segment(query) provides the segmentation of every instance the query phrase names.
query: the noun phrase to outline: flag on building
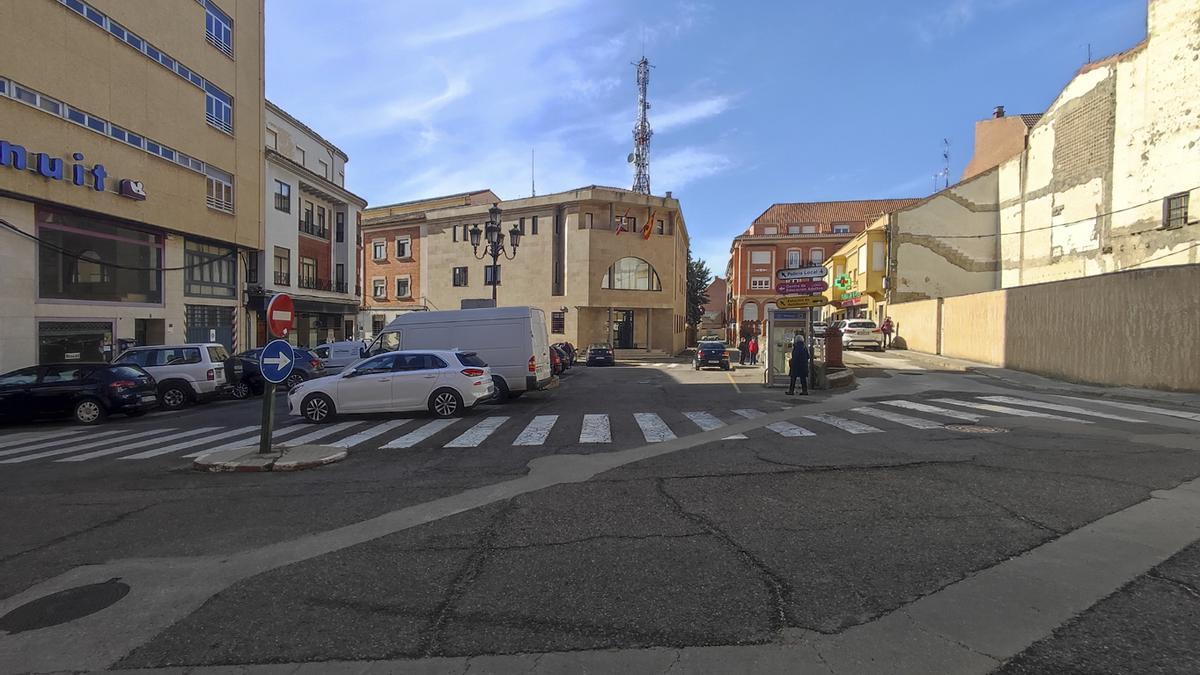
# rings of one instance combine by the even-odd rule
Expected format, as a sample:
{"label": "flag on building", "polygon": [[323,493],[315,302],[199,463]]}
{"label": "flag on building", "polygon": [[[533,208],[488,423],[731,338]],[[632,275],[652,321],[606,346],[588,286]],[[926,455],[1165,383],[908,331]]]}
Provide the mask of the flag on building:
{"label": "flag on building", "polygon": [[623,232],[627,231],[625,224],[627,220],[629,211],[627,210],[624,215],[620,216],[617,220],[617,226],[616,224],[615,234],[618,236]]}
{"label": "flag on building", "polygon": [[650,213],[650,214],[645,224],[642,229],[642,237],[644,240],[648,240],[651,234],[654,221],[654,217],[656,213],[656,209]]}

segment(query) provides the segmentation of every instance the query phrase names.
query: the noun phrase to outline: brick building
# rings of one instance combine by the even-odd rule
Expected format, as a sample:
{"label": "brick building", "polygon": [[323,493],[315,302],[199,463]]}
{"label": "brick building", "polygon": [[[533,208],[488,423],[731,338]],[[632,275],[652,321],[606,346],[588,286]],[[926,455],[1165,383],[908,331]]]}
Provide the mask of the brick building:
{"label": "brick building", "polygon": [[768,311],[773,308],[779,296],[775,292],[776,270],[823,263],[827,257],[840,248],[879,216],[915,203],[918,199],[886,199],[882,200],[866,200],[775,204],[758,217],[746,231],[733,239],[726,275],[729,292],[727,309],[727,338],[733,342],[742,334],[759,334]]}

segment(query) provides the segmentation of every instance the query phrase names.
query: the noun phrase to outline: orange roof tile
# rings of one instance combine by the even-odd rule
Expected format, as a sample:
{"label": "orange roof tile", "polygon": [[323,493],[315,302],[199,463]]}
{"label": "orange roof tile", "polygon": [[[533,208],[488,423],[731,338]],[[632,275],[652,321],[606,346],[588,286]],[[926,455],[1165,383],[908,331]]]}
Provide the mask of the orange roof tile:
{"label": "orange roof tile", "polygon": [[774,204],[753,221],[753,224],[787,224],[814,223],[827,224],[837,222],[869,222],[884,214],[907,207],[919,201],[916,197],[907,199],[886,199]]}

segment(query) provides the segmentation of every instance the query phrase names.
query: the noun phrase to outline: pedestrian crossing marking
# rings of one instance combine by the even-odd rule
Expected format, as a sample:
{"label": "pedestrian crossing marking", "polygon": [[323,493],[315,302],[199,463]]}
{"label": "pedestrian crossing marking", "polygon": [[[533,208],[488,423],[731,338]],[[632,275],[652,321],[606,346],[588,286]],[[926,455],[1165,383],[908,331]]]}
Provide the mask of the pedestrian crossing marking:
{"label": "pedestrian crossing marking", "polygon": [[333,447],[344,448],[352,448],[365,442],[375,437],[407,424],[412,420],[408,419],[399,419],[386,421],[368,428],[360,432],[335,442],[327,444]]}
{"label": "pedestrian crossing marking", "polygon": [[[789,422],[782,421],[769,424],[764,428],[786,437],[798,437],[815,436],[814,432]],[[734,409],[733,413],[749,419],[754,419],[767,415],[763,411],[755,409]]]}
{"label": "pedestrian crossing marking", "polygon": [[643,435],[646,441],[651,443],[672,440],[677,438],[660,416],[654,413],[634,413],[634,417],[636,422],[641,429]]}
{"label": "pedestrian crossing marking", "polygon": [[[70,441],[71,439],[55,438],[51,440],[38,439],[33,445],[24,446],[0,451],[0,457],[4,457],[60,445],[61,443]],[[103,437],[110,437],[124,432],[123,430],[115,429],[91,434],[87,437],[90,439],[95,439]]]}
{"label": "pedestrian crossing marking", "polygon": [[989,411],[997,414],[1039,418],[1075,422],[1083,424],[1091,424],[1090,421],[1058,415],[1020,409],[1004,406],[943,398],[933,399],[938,402]]}
{"label": "pedestrian crossing marking", "polygon": [[944,408],[905,400],[892,400],[879,402],[887,405],[940,415],[946,417],[972,422],[977,422],[983,419],[982,415]]}
{"label": "pedestrian crossing marking", "polygon": [[[220,451],[230,450],[236,448],[252,447],[256,446],[260,438],[260,433],[257,433],[214,447],[183,455],[183,458],[194,458]],[[283,429],[273,429],[272,442],[282,437],[294,434],[306,429],[307,425],[301,426],[297,425],[287,427]],[[254,425],[251,429],[260,429],[260,425]]]}
{"label": "pedestrian crossing marking", "polygon": [[175,429],[157,429],[119,436],[113,434],[121,434],[120,430],[93,435],[93,437],[104,435],[109,437],[103,440],[95,441],[81,445],[55,449],[29,455],[0,460],[0,463],[7,464],[19,463],[53,456],[57,456],[94,448],[116,441],[123,442],[137,439],[174,430]]}
{"label": "pedestrian crossing marking", "polygon": [[[197,441],[193,440],[189,440],[160,448],[153,449],[127,456],[118,458],[124,460],[138,460],[150,458],[174,452],[195,446]],[[207,443],[237,435],[245,434],[258,428],[258,424],[244,427],[207,437],[198,442]],[[210,451],[203,451],[206,453]]]}
{"label": "pedestrian crossing marking", "polygon": [[559,415],[538,415],[532,420],[518,436],[512,444],[516,446],[538,446],[543,445],[558,419]]}
{"label": "pedestrian crossing marking", "polygon": [[443,447],[461,448],[476,447],[485,440],[510,418],[506,416],[490,416],[479,422],[462,434],[444,445]]}
{"label": "pedestrian crossing marking", "polygon": [[388,443],[381,447],[385,449],[402,448],[409,448],[455,424],[459,420],[453,419],[437,419],[423,425],[415,430]]}
{"label": "pedestrian crossing marking", "polygon": [[872,426],[851,420],[846,419],[823,413],[805,416],[811,419],[825,423],[853,434],[878,433],[882,432],[882,430]]}
{"label": "pedestrian crossing marking", "polygon": [[166,441],[176,441],[188,436],[197,436],[220,430],[220,426],[203,426],[199,429],[191,429],[167,436],[163,436],[134,443],[123,443],[113,448],[106,448],[93,452],[80,455],[76,455],[53,461],[86,461],[110,455],[116,455],[140,448],[148,447]]}
{"label": "pedestrian crossing marking", "polygon": [[943,424],[938,422],[909,416],[866,406],[850,409],[856,413],[876,417],[917,429],[935,429],[944,428]]}
{"label": "pedestrian crossing marking", "polygon": [[984,396],[979,399],[999,403],[1030,406],[1051,410],[1132,423],[1144,423],[1146,421],[1104,412],[1093,412],[1078,407],[1051,403],[1035,400],[1004,396]]}
{"label": "pedestrian crossing marking", "polygon": [[355,421],[336,424],[324,427],[312,432],[284,442],[285,443],[272,444],[284,447],[292,447],[305,445],[317,440],[327,437],[344,430],[358,425],[361,422]]}
{"label": "pedestrian crossing marking", "polygon": [[[700,428],[704,432],[716,430],[726,426],[724,422],[707,412],[700,411],[682,413]],[[734,434],[736,435],[726,436],[721,440],[744,439],[748,439],[744,434]]]}
{"label": "pedestrian crossing marking", "polygon": [[609,443],[612,441],[610,424],[608,416],[604,414],[585,414],[579,438],[579,443]]}
{"label": "pedestrian crossing marking", "polygon": [[1197,421],[1200,421],[1200,412],[1193,412],[1161,408],[1137,404],[1104,400],[1096,400],[1070,396],[1059,396],[1057,397],[1102,404],[1135,411],[1151,413],[1170,416]]}
{"label": "pedestrian crossing marking", "polygon": [[0,442],[0,448],[4,448],[25,443],[36,443],[58,439],[81,433],[88,430],[81,428],[76,428],[47,433],[45,432],[31,432],[20,435],[12,439]]}

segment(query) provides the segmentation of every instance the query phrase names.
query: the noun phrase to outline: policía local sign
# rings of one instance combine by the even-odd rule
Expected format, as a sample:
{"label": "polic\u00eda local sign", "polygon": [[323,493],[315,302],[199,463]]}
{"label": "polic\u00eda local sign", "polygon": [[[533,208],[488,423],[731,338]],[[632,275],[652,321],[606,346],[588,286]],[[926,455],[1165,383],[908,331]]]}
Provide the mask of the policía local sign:
{"label": "polic\u00eda local sign", "polygon": [[788,281],[814,279],[821,279],[828,274],[828,270],[821,266],[811,266],[809,267],[783,269],[777,270],[777,278],[781,281]]}
{"label": "polic\u00eda local sign", "polygon": [[829,302],[828,298],[824,296],[819,295],[815,296],[793,296],[781,298],[776,301],[777,308],[785,309],[801,309],[818,307],[823,306]]}
{"label": "polic\u00eda local sign", "polygon": [[813,293],[819,293],[828,290],[829,286],[825,281],[808,279],[810,280],[785,281],[777,283],[776,288],[777,293],[783,295],[791,295]]}

